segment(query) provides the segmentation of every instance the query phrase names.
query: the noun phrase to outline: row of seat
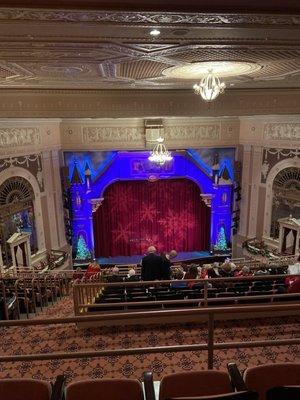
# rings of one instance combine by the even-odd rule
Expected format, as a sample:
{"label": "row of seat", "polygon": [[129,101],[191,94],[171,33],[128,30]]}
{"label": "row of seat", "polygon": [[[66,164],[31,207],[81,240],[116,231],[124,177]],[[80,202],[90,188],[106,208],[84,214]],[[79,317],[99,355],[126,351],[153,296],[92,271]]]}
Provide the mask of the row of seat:
{"label": "row of seat", "polygon": [[143,377],[143,382],[133,379],[99,379],[79,381],[70,384],[64,389],[64,376],[59,376],[53,386],[47,382],[27,379],[12,380],[6,379],[0,381],[0,399],[11,400],[62,400],[65,396],[65,400],[157,400],[209,400],[226,400],[300,400],[300,363],[270,364],[247,368],[242,375],[234,363],[228,363],[228,372],[208,370],[175,373],[163,377],[160,382],[153,382],[152,372],[146,372]]}
{"label": "row of seat", "polygon": [[42,309],[50,304],[54,304],[55,301],[68,293],[68,282],[66,282],[65,277],[61,276],[58,274],[54,275],[48,274],[44,276],[36,277],[33,278],[29,273],[28,276],[24,275],[20,278],[6,279],[1,279],[0,282],[1,287],[0,296],[2,307],[1,319],[16,319],[20,318],[20,314],[26,314],[28,319],[30,313],[37,313],[37,308]]}

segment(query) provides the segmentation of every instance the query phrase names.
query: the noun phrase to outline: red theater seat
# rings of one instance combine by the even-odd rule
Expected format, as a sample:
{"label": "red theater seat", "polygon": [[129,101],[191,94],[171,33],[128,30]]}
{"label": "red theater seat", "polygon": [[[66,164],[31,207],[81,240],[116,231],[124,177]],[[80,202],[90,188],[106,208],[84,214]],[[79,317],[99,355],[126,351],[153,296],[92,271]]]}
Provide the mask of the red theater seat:
{"label": "red theater seat", "polygon": [[162,380],[160,385],[159,400],[166,400],[175,397],[190,397],[218,395],[232,392],[232,388],[229,376],[227,373],[218,371],[200,371],[196,372],[189,372],[177,373],[165,376]]}
{"label": "red theater seat", "polygon": [[0,379],[0,399],[3,400],[50,400],[51,392],[51,384],[45,381],[41,381],[30,379]]}
{"label": "red theater seat", "polygon": [[265,400],[266,392],[270,389],[275,387],[284,386],[300,385],[300,363],[285,363],[279,364],[268,364],[249,368],[245,370],[244,375],[244,380],[246,385],[249,390],[253,390],[259,393],[259,400]]}
{"label": "red theater seat", "polygon": [[94,380],[89,380],[76,382],[69,385],[66,391],[66,400],[130,400],[144,400],[143,390],[141,384],[138,380],[130,379],[96,379]]}

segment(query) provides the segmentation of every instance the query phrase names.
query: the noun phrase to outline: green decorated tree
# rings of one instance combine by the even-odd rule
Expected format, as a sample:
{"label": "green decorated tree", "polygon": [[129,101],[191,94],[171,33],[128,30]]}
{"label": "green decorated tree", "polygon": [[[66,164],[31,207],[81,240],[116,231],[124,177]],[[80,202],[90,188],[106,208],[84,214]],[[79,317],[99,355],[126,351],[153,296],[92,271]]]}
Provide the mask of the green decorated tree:
{"label": "green decorated tree", "polygon": [[228,250],[224,227],[222,226],[218,232],[217,241],[214,247],[214,250],[224,251]]}
{"label": "green decorated tree", "polygon": [[81,234],[78,239],[77,246],[76,259],[79,260],[87,260],[91,259],[91,255],[90,251],[87,246],[84,238]]}

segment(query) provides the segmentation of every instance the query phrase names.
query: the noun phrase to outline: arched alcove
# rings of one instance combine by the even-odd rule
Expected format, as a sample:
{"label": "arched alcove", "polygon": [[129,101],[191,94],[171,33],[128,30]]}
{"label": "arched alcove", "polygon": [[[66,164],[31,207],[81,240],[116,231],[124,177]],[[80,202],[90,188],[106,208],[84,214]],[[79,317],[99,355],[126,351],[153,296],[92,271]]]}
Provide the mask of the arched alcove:
{"label": "arched alcove", "polygon": [[5,219],[7,219],[9,215],[16,213],[22,209],[32,207],[32,214],[34,215],[34,219],[36,235],[36,251],[43,251],[45,248],[45,243],[43,221],[42,215],[41,196],[39,184],[33,174],[26,170],[20,167],[9,167],[0,173],[0,206],[3,210],[2,214],[1,225],[5,224]]}
{"label": "arched alcove", "polygon": [[[274,195],[273,194],[273,185],[276,178],[278,176],[278,183],[279,185],[281,175],[277,176],[282,171],[291,168],[295,168],[299,169],[300,167],[299,158],[293,157],[295,158],[286,159],[279,162],[271,169],[268,175],[266,182],[266,192],[264,214],[264,224],[263,235],[264,239],[270,239],[271,235],[271,229],[273,210]],[[282,176],[285,176],[284,172]]]}

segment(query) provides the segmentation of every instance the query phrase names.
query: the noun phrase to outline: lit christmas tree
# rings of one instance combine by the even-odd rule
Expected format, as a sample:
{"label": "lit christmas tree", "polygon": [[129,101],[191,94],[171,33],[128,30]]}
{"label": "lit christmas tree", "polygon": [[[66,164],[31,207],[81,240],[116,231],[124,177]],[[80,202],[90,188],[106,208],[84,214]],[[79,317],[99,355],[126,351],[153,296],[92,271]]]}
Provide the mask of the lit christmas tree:
{"label": "lit christmas tree", "polygon": [[91,259],[91,254],[86,244],[84,237],[81,234],[78,239],[77,246],[76,259],[79,260],[87,260]]}
{"label": "lit christmas tree", "polygon": [[221,251],[225,251],[228,249],[227,244],[224,227],[222,226],[219,231],[217,238],[217,241],[215,245],[214,244],[214,249],[217,250]]}

